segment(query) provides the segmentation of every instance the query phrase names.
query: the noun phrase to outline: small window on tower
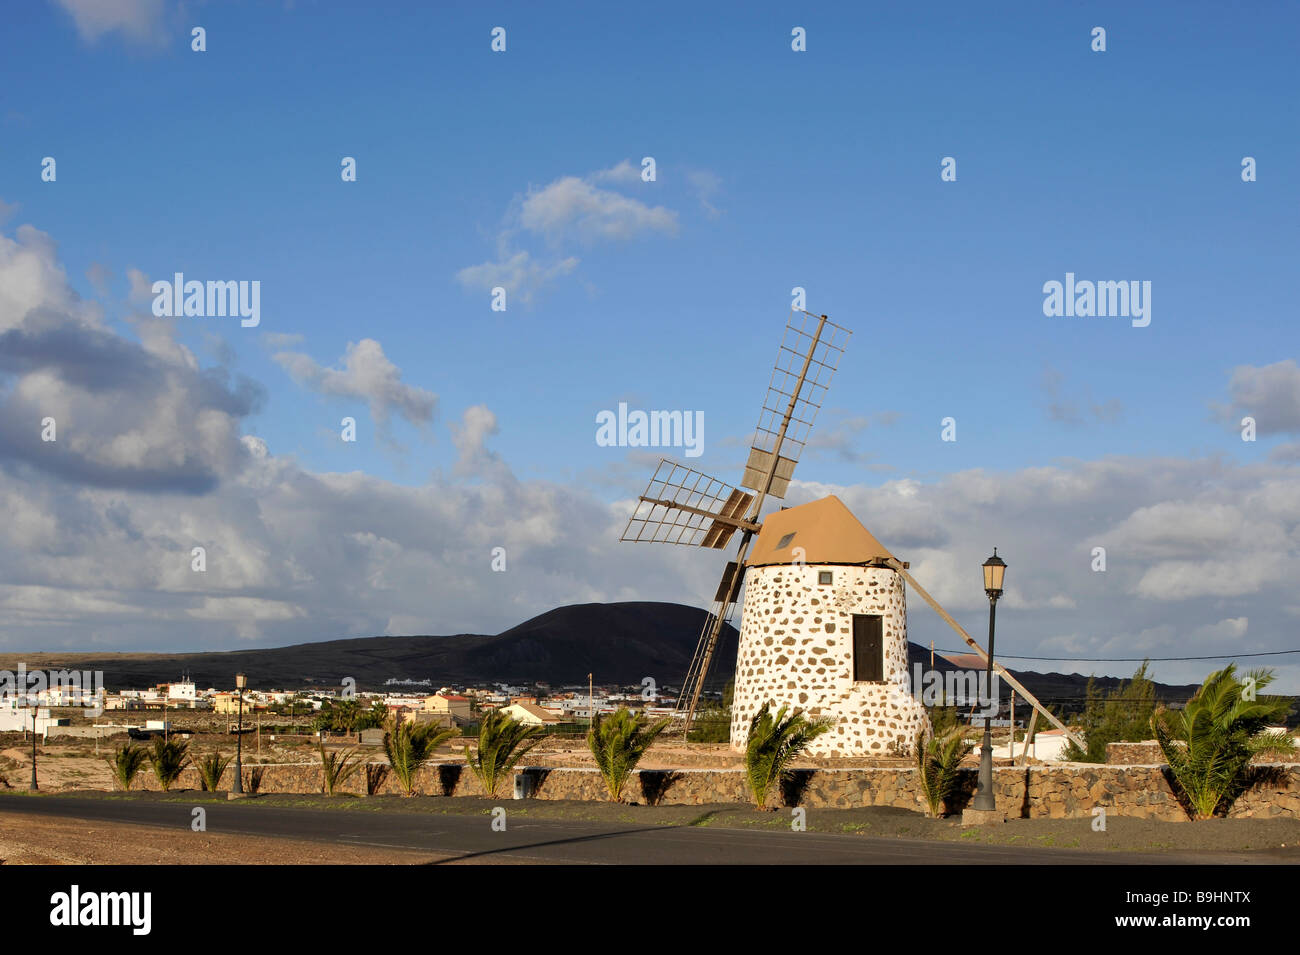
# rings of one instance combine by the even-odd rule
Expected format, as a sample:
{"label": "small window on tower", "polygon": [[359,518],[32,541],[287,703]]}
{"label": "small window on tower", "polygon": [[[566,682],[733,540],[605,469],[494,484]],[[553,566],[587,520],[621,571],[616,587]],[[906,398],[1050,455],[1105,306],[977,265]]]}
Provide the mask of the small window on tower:
{"label": "small window on tower", "polygon": [[794,532],[784,535],[779,541],[776,549],[780,550],[786,548],[793,540],[795,536]]}
{"label": "small window on tower", "polygon": [[819,585],[828,585],[832,584],[833,573],[829,571],[819,571]]}

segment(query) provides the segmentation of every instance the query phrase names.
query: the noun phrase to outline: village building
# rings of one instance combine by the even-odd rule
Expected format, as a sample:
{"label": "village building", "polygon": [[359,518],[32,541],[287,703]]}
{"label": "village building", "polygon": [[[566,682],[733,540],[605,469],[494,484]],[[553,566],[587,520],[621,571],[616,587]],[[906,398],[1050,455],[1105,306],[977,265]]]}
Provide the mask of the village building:
{"label": "village building", "polygon": [[562,718],[556,714],[532,703],[522,702],[517,702],[501,708],[502,712],[508,714],[511,718],[530,726],[550,726],[563,722]]}

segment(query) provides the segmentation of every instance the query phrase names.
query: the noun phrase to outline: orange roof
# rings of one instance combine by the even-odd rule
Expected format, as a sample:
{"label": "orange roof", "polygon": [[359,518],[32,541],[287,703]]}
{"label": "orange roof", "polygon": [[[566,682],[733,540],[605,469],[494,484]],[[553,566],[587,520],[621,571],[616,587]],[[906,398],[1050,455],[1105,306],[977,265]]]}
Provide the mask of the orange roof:
{"label": "orange roof", "polygon": [[[893,556],[854,516],[836,496],[832,495],[809,503],[775,512],[765,518],[747,565],[790,564],[799,556],[807,563],[827,563],[860,564]],[[801,554],[795,554],[795,548],[803,548]]]}

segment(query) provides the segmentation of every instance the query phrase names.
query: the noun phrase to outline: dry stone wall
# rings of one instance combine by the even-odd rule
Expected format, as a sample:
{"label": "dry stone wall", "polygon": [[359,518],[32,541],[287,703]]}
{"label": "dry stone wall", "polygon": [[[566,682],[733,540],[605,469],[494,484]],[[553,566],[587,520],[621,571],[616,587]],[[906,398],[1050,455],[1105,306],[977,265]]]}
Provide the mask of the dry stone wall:
{"label": "dry stone wall", "polygon": [[[998,805],[1012,817],[1092,819],[1094,807],[1104,807],[1109,815],[1180,821],[1187,819],[1160,765],[1113,766],[1096,763],[994,768],[994,785]],[[914,769],[900,767],[841,769],[796,770],[791,784],[782,788],[782,804],[817,809],[885,806],[924,811]],[[669,805],[707,805],[749,802],[743,774],[740,770],[643,770],[628,784],[627,797],[636,802]],[[1254,784],[1232,807],[1230,817],[1300,818],[1300,764],[1269,764],[1257,767]],[[602,778],[595,769],[530,767],[521,771],[533,778],[534,798],[550,800],[606,800]],[[463,762],[426,767],[418,776],[417,792],[424,796],[483,796],[482,788]],[[266,765],[260,791],[264,793],[321,793],[321,769],[315,764]],[[976,769],[962,770],[961,796],[956,807],[962,809],[974,789]],[[186,769],[173,790],[200,788],[196,770]],[[365,794],[364,776],[357,775],[341,789],[355,795]],[[135,788],[158,789],[151,773],[141,775]],[[391,776],[380,793],[394,796],[400,792]],[[512,798],[512,780],[506,780],[497,797]],[[228,788],[232,776],[228,770],[221,787]]]}

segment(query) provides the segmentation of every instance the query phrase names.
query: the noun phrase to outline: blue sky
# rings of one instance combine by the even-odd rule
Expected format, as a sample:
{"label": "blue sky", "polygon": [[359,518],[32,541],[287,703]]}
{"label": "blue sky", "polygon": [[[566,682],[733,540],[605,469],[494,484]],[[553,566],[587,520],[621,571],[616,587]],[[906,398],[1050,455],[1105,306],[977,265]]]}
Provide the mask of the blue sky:
{"label": "blue sky", "polygon": [[[194,317],[171,323],[153,357],[188,349],[205,374],[259,395],[226,422],[235,438],[254,437],[300,477],[355,474],[368,502],[424,493],[462,502],[506,538],[519,506],[543,508],[514,573],[461,582],[477,600],[345,613],[314,608],[292,581],[338,588],[293,555],[308,544],[260,511],[262,577],[204,582],[249,615],[236,626],[188,585],[94,582],[83,566],[29,586],[113,592],[140,613],[79,603],[67,615],[0,630],[0,647],[115,643],[185,649],[158,609],[202,622],[205,646],[392,632],[491,630],[576,599],[707,599],[712,562],[608,552],[606,520],[641,489],[658,454],[595,444],[595,414],[618,406],[703,411],[705,453],[688,464],[736,482],[796,285],[807,289],[808,306],[855,332],[803,462],[795,495],[836,491],[885,542],[953,580],[930,588],[962,601],[961,565],[1026,536],[1045,552],[1019,564],[1036,575],[1048,553],[1075,554],[1108,535],[1122,543],[1108,581],[1028,578],[1022,653],[1048,642],[1085,657],[1139,645],[1172,656],[1190,628],[1211,626],[1205,645],[1253,650],[1293,647],[1298,600],[1284,583],[1297,561],[1300,376],[1294,366],[1297,129],[1294,4],[1257,4],[1247,13],[1210,4],[1013,4],[1000,7],[748,4],[744,6],[382,5],[124,2],[110,19],[85,0],[61,0],[14,10],[0,50],[0,191],[7,239],[26,224],[51,238],[69,290],[100,308],[103,333],[139,344],[149,308],[127,277],[260,280],[261,326]],[[94,510],[209,507],[213,526],[175,531],[216,541],[255,505],[222,494],[253,479],[227,453],[202,494],[164,490],[155,502],[125,473],[86,490],[65,470],[43,506],[79,499]],[[1081,279],[1150,281],[1152,319],[1044,317],[1042,284],[1070,272]],[[1172,585],[1228,545],[1261,575],[1211,606]],[[928,537],[889,509],[900,491],[946,521]],[[1100,471],[1114,476],[1065,501],[1052,488]],[[1180,507],[1225,521],[1189,538]],[[455,563],[457,555],[429,543],[408,565]],[[1260,558],[1250,520],[1263,520],[1272,551]],[[1243,443],[1236,421],[1256,416],[1260,439]],[[358,418],[358,442],[338,440],[343,415]],[[491,311],[489,287],[507,286],[507,311]],[[513,259],[532,273],[487,280]],[[626,174],[654,156],[657,181]],[[406,553],[416,543],[357,527]],[[357,182],[340,180],[343,156],[356,157]],[[206,29],[207,52],[190,50],[191,27]],[[1257,159],[1258,181],[1242,182],[1242,157]],[[957,419],[957,441],[939,440],[943,417]],[[791,51],[792,27],[806,28],[807,52]],[[506,28],[507,51],[490,50],[492,27]],[[40,180],[44,156],[57,159],[57,181]],[[942,158],[956,159],[957,181],[940,181]],[[1106,28],[1106,52],[1091,50],[1093,27]],[[8,479],[35,480],[30,457]],[[1279,512],[1246,506],[1261,493]],[[996,493],[970,489],[1001,474]]]}

